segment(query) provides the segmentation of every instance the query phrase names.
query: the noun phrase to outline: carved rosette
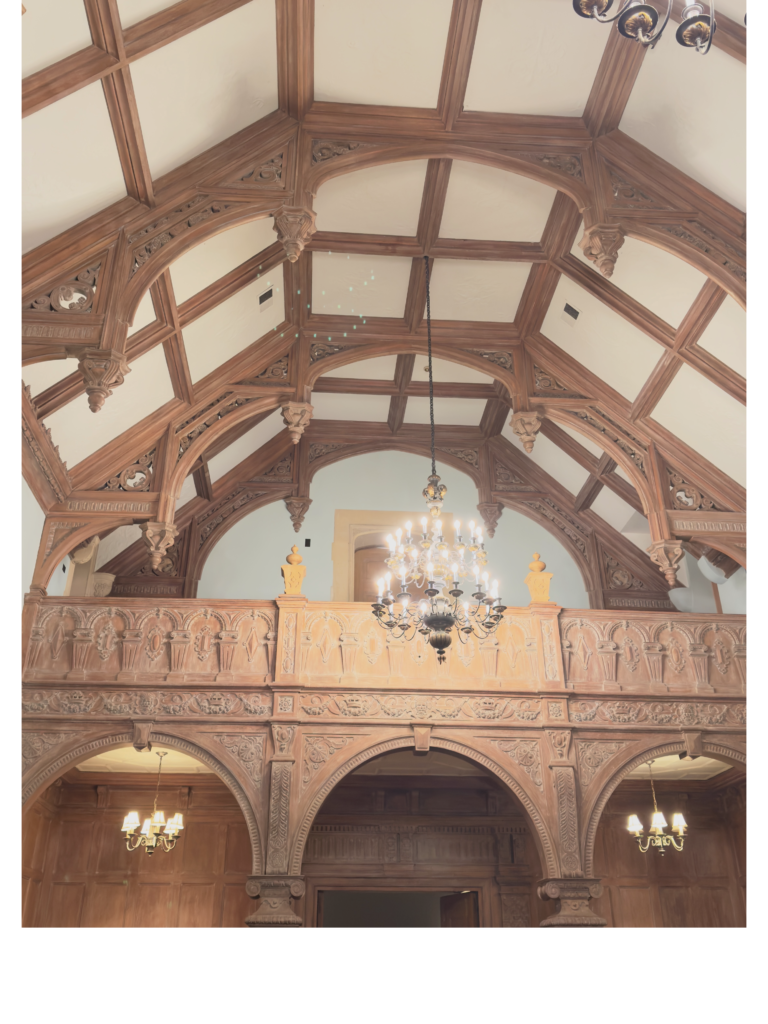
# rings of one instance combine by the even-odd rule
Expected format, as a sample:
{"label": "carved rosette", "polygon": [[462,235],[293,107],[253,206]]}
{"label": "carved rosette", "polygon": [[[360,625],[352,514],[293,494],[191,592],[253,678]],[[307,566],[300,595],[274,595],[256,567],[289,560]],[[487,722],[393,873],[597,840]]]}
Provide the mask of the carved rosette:
{"label": "carved rosette", "polygon": [[274,228],[280,241],[284,247],[288,261],[296,263],[308,240],[315,231],[315,223],[316,215],[313,211],[303,207],[297,207],[284,205],[274,213]]}
{"label": "carved rosette", "polygon": [[684,554],[681,541],[675,540],[663,540],[654,543],[647,549],[651,560],[658,565],[668,584],[672,587],[677,583],[677,571]]}
{"label": "carved rosette", "polygon": [[532,451],[536,437],[541,427],[542,420],[541,415],[537,412],[520,411],[513,414],[510,424],[514,432],[519,438],[526,452],[530,454]]}
{"label": "carved rosette", "polygon": [[92,412],[97,413],[103,406],[105,401],[112,393],[113,388],[122,384],[125,376],[130,370],[127,359],[123,353],[107,349],[93,349],[84,351],[79,360],[78,366],[86,385],[85,389],[88,396],[89,406]]}
{"label": "carved rosette", "polygon": [[178,534],[178,528],[171,523],[149,522],[139,524],[149,551],[151,568],[158,571],[167,551],[173,544]]}
{"label": "carved rosette", "polygon": [[578,243],[587,259],[595,263],[602,275],[608,278],[612,276],[618,256],[618,251],[624,243],[625,237],[624,231],[618,224],[595,224],[585,231],[584,235]]}
{"label": "carved rosette", "polygon": [[291,902],[299,899],[305,894],[305,884],[302,877],[294,876],[267,876],[253,876],[246,882],[246,892],[251,898],[259,900],[256,911],[245,920],[248,927],[303,927],[303,922],[293,911]]}

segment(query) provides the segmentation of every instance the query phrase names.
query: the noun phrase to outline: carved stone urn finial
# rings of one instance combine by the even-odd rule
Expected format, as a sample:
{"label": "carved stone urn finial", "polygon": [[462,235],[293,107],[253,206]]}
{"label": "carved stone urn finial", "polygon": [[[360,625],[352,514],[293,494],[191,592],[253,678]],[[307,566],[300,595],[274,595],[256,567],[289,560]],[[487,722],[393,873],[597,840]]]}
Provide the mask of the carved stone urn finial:
{"label": "carved stone urn finial", "polygon": [[520,411],[513,414],[510,424],[515,434],[519,437],[525,451],[529,454],[532,452],[536,436],[541,428],[542,416],[538,411]]}
{"label": "carved stone urn finial", "polygon": [[91,349],[82,353],[78,363],[78,368],[83,376],[90,409],[94,414],[102,408],[106,400],[112,393],[113,389],[123,383],[125,374],[131,372],[125,355],[114,350],[104,349]]}
{"label": "carved stone urn finial", "polygon": [[300,596],[302,582],[306,574],[306,567],[302,564],[302,557],[299,553],[297,545],[293,545],[291,552],[286,559],[287,564],[281,566],[281,570],[285,583],[285,596]]}
{"label": "carved stone urn finial", "polygon": [[549,588],[553,574],[544,572],[546,565],[541,559],[538,552],[533,555],[534,560],[529,565],[530,573],[525,577],[525,582],[528,587],[531,598],[531,604],[544,604],[551,603],[549,597]]}

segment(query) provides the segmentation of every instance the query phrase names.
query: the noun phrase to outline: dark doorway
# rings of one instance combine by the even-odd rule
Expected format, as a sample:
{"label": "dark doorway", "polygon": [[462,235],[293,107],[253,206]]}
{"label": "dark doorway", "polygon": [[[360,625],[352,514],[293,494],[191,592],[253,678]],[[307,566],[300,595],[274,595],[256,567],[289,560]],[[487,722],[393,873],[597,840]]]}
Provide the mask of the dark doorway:
{"label": "dark doorway", "polygon": [[477,927],[479,923],[477,892],[456,893],[434,892],[340,891],[326,890],[318,893],[318,925],[322,927],[394,927],[407,928],[430,927]]}

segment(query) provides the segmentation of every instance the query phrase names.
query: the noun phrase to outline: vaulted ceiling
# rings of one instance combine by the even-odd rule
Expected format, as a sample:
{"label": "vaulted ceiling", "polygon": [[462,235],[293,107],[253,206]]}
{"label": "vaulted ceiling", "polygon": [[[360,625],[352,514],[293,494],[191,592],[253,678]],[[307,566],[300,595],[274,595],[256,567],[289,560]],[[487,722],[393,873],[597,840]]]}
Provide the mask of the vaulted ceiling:
{"label": "vaulted ceiling", "polygon": [[[660,573],[681,543],[732,570],[745,563],[745,2],[720,2],[715,44],[706,58],[680,49],[671,31],[652,52],[574,14],[570,0],[182,0],[29,0],[23,22],[24,285],[22,302],[24,475],[48,516],[35,581],[43,587],[57,560],[82,541],[138,523],[175,524],[174,556],[153,572],[187,579],[179,591],[191,596],[205,559],[224,529],[265,502],[281,499],[299,528],[317,470],[343,457],[386,447],[423,454],[429,447],[424,258],[429,257],[439,458],[473,476],[489,528],[507,507],[537,518],[571,547],[596,606],[630,606],[625,590],[663,607],[675,572]],[[145,571],[146,545],[126,546],[107,567],[132,594],[127,580]],[[620,534],[633,511],[646,515],[655,558]],[[312,418],[294,446],[286,403],[312,404]]]}

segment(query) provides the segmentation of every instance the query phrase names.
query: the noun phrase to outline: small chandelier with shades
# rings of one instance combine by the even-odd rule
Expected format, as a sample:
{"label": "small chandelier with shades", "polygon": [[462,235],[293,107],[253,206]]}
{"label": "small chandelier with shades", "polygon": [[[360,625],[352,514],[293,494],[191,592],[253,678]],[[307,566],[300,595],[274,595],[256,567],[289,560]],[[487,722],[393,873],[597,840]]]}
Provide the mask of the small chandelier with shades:
{"label": "small chandelier with shades", "polygon": [[[662,36],[672,13],[673,0],[668,0],[666,12],[662,20],[657,6],[637,0],[619,0],[614,8],[614,0],[573,0],[573,7],[578,15],[605,23],[617,21],[617,29],[621,35],[653,48]],[[693,48],[699,53],[706,54],[710,49],[716,29],[714,4],[691,3],[684,7],[676,36],[678,43],[684,47]],[[615,13],[610,13],[613,7]],[[704,13],[705,7],[709,13]]]}
{"label": "small chandelier with shades", "polygon": [[170,852],[176,845],[179,834],[184,828],[182,814],[177,812],[166,823],[164,812],[157,810],[157,805],[163,757],[167,756],[167,751],[156,751],[157,755],[160,759],[155,797],[152,815],[145,819],[138,835],[136,833],[141,824],[138,812],[132,811],[126,815],[121,829],[126,835],[126,847],[131,852],[142,847],[148,855],[152,855],[156,849],[161,849],[165,852]]}
{"label": "small chandelier with shades", "polygon": [[[437,653],[438,663],[443,663],[455,629],[460,641],[466,644],[472,634],[482,639],[494,632],[502,618],[505,608],[500,599],[497,579],[490,583],[482,528],[470,521],[467,535],[463,535],[460,521],[453,522],[454,536],[452,543],[447,539],[439,516],[447,490],[436,473],[429,276],[429,260],[425,255],[427,327],[432,470],[423,494],[432,517],[421,518],[421,532],[414,532],[411,521],[387,537],[389,556],[385,561],[389,571],[378,582],[378,599],[372,605],[373,613],[380,625],[398,639],[413,640],[420,633]],[[412,583],[416,589],[426,585],[421,599],[414,600],[408,588]],[[465,600],[460,585],[466,579],[472,588],[471,600]],[[393,582],[401,589],[393,595]]]}
{"label": "small chandelier with shades", "polygon": [[637,841],[640,851],[645,854],[650,848],[654,848],[663,856],[667,848],[671,846],[676,852],[682,852],[687,825],[681,812],[673,814],[672,831],[675,835],[666,834],[665,830],[668,826],[663,814],[657,807],[651,767],[653,761],[648,762],[654,809],[648,836],[644,835],[642,824],[637,815],[631,815],[628,820],[627,828]]}

